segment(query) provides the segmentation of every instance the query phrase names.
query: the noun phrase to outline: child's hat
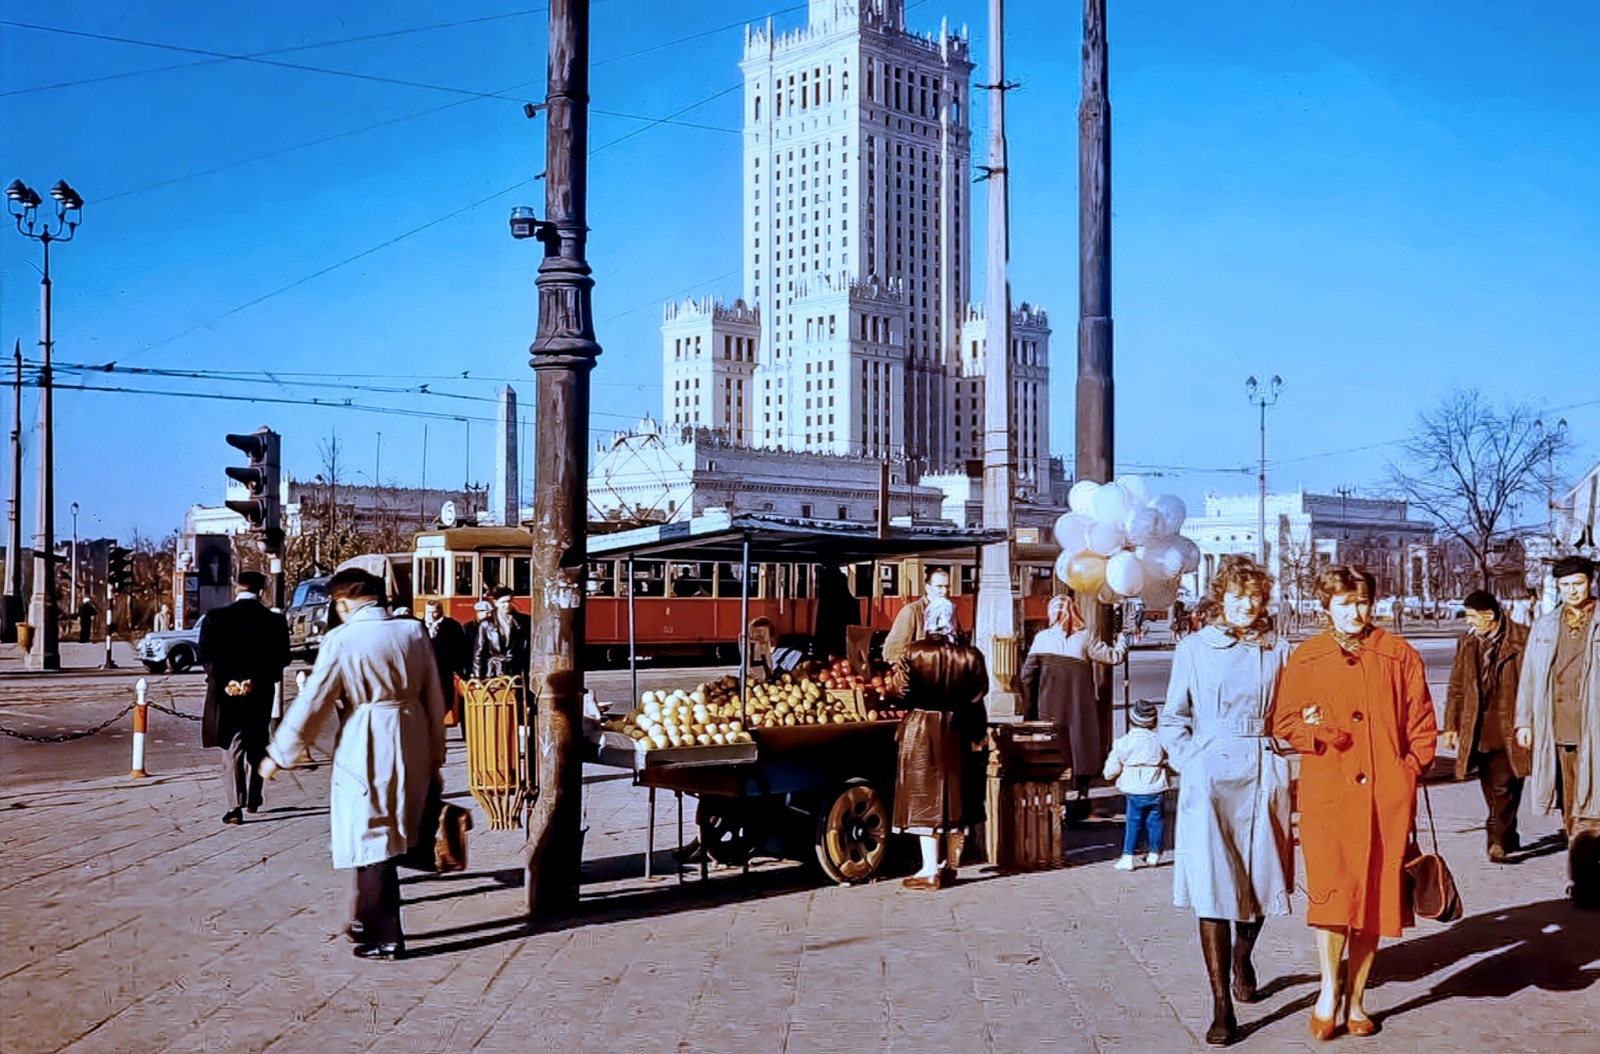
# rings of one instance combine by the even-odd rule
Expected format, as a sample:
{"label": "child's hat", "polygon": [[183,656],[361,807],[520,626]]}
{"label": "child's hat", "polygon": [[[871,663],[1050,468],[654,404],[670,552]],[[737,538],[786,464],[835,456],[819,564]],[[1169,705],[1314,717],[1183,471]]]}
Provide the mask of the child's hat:
{"label": "child's hat", "polygon": [[1142,699],[1134,703],[1130,712],[1130,724],[1134,727],[1149,729],[1156,727],[1159,713],[1159,706],[1154,700]]}

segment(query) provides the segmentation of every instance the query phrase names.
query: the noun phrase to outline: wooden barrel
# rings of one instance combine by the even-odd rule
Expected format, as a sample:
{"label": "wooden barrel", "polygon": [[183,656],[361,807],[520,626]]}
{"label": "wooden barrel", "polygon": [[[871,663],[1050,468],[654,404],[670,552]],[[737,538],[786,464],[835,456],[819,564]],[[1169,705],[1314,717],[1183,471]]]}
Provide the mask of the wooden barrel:
{"label": "wooden barrel", "polygon": [[462,680],[460,684],[465,718],[469,790],[486,815],[491,829],[510,829],[518,826],[526,787],[525,762],[520,749],[522,727],[526,724],[523,681],[520,676]]}

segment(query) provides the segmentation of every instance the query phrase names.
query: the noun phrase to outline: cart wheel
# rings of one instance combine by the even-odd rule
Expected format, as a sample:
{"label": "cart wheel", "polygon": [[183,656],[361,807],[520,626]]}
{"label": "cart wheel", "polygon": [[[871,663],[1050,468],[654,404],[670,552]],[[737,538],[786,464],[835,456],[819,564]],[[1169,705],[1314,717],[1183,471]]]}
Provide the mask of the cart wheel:
{"label": "cart wheel", "polygon": [[764,840],[764,835],[757,828],[754,811],[737,799],[730,798],[702,797],[697,807],[696,818],[700,833],[701,844],[711,859],[724,866],[739,867],[748,863]]}
{"label": "cart wheel", "polygon": [[825,874],[837,884],[863,883],[876,873],[886,856],[890,826],[890,817],[882,795],[867,781],[857,779],[846,784],[818,819],[816,839],[817,858]]}

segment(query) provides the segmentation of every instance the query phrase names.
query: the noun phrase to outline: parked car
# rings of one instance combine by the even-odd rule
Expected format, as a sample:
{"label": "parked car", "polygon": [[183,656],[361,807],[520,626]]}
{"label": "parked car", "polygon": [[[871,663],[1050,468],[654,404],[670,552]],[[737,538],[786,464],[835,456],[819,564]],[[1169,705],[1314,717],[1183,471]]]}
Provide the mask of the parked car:
{"label": "parked car", "polygon": [[296,587],[285,615],[289,627],[291,654],[309,660],[314,657],[327,630],[329,609],[327,590],[328,576],[304,580]]}
{"label": "parked car", "polygon": [[139,641],[136,649],[139,659],[151,673],[171,672],[175,674],[182,673],[196,666],[200,662],[199,643],[199,624],[189,629],[173,630],[148,634]]}

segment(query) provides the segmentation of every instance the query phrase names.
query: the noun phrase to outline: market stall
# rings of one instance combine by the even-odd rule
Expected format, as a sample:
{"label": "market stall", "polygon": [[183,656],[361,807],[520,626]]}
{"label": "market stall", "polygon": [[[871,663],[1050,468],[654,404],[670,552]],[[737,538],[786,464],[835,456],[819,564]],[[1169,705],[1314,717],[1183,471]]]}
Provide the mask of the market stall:
{"label": "market stall", "polygon": [[[631,602],[629,608],[632,698],[626,711],[595,730],[595,761],[630,770],[636,784],[648,789],[651,801],[646,868],[655,850],[655,792],[663,789],[679,796],[679,846],[682,842],[682,795],[697,797],[696,823],[704,855],[724,865],[743,866],[758,854],[816,860],[830,879],[842,883],[865,882],[877,872],[887,854],[896,758],[895,734],[900,714],[881,693],[883,670],[831,656],[758,678],[752,672],[748,591],[742,591],[739,675],[668,692],[639,692]],[[935,563],[940,554],[967,555],[1002,536],[997,532],[938,527],[828,524],[716,513],[689,521],[589,538],[589,558],[624,561],[631,582],[633,560],[645,558],[726,563],[738,567],[738,582],[749,583],[762,564],[837,566],[920,557]]]}

